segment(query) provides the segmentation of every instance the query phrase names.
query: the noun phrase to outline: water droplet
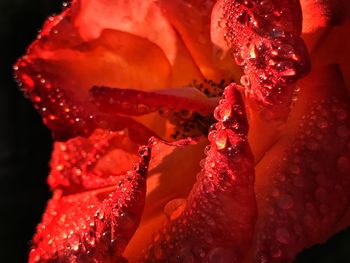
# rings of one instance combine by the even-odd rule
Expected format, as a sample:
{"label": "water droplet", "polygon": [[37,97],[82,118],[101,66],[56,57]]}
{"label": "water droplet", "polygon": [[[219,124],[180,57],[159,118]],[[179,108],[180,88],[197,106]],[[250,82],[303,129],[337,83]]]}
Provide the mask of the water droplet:
{"label": "water droplet", "polygon": [[228,137],[227,139],[227,135],[225,131],[220,131],[216,133],[215,140],[216,145],[218,149],[218,150],[222,150],[226,148]]}
{"label": "water droplet", "polygon": [[154,255],[156,259],[162,259],[164,255],[163,252],[162,248],[160,244],[156,244],[154,247]]}
{"label": "water droplet", "polygon": [[344,138],[349,137],[350,133],[350,130],[348,126],[344,125],[340,126],[337,129],[337,134],[339,137]]}
{"label": "water droplet", "polygon": [[138,104],[137,107],[138,112],[141,114],[147,113],[149,111],[149,107],[146,105],[142,104]]}
{"label": "water droplet", "polygon": [[277,241],[283,244],[289,244],[291,240],[291,237],[289,231],[285,228],[278,228],[276,231],[276,237]]}
{"label": "water droplet", "polygon": [[297,187],[304,187],[305,185],[305,181],[303,177],[301,176],[297,176],[293,178],[293,184]]}
{"label": "water droplet", "polygon": [[77,241],[72,244],[72,248],[74,251],[78,251],[79,249],[79,242]]}
{"label": "water droplet", "polygon": [[26,74],[23,74],[20,76],[23,83],[26,87],[27,88],[31,89],[34,88],[35,82],[34,84],[34,80],[31,77]]}
{"label": "water droplet", "polygon": [[299,166],[294,164],[290,164],[288,168],[288,171],[293,174],[295,175],[299,175],[301,171]]}
{"label": "water droplet", "polygon": [[318,127],[322,129],[324,129],[328,128],[328,122],[324,119],[320,119],[317,124]]}
{"label": "water droplet", "polygon": [[104,212],[102,211],[98,213],[98,218],[101,220],[105,219],[104,218]]}
{"label": "water droplet", "polygon": [[37,96],[34,96],[33,98],[34,102],[38,103],[41,102],[41,97]]}
{"label": "water droplet", "polygon": [[348,173],[350,170],[350,157],[348,156],[342,156],[338,158],[337,163],[337,167],[339,171],[339,172],[344,173]]}
{"label": "water droplet", "polygon": [[196,258],[204,258],[206,256],[206,252],[203,248],[199,246],[195,246],[192,250],[194,255],[195,255]]}
{"label": "water droplet", "polygon": [[165,205],[164,210],[165,215],[171,220],[174,220],[181,216],[186,207],[187,202],[186,199],[178,198],[170,201]]}
{"label": "water droplet", "polygon": [[348,117],[348,115],[346,111],[342,109],[340,109],[337,114],[336,116],[338,120],[342,121],[347,119]]}
{"label": "water droplet", "polygon": [[250,86],[250,80],[248,75],[243,75],[240,80],[240,83],[244,86]]}
{"label": "water droplet", "polygon": [[318,142],[316,140],[312,139],[310,139],[306,144],[306,145],[309,150],[314,151],[318,150],[319,146]]}
{"label": "water droplet", "polygon": [[274,28],[270,31],[270,36],[273,38],[279,38],[283,36],[284,34],[283,30],[279,28],[276,27]]}
{"label": "water droplet", "polygon": [[291,196],[287,194],[283,194],[279,196],[276,201],[277,201],[277,205],[281,208],[284,209],[288,209],[292,208],[294,204],[293,200]]}
{"label": "water droplet", "polygon": [[138,152],[140,156],[144,157],[149,155],[149,148],[146,146],[141,146],[140,148],[139,146]]}
{"label": "water droplet", "polygon": [[211,147],[210,145],[207,145],[204,150],[204,154],[207,155],[209,154]]}
{"label": "water droplet", "polygon": [[294,53],[294,49],[291,45],[287,44],[284,44],[278,47],[278,54],[282,57],[286,58],[290,58],[292,57]]}
{"label": "water droplet", "polygon": [[223,121],[228,121],[231,116],[232,112],[231,108],[229,107],[225,107],[222,109],[222,113],[221,114],[223,118]]}
{"label": "water droplet", "polygon": [[271,251],[271,256],[274,258],[280,258],[282,255],[282,251],[281,249],[277,247],[278,248],[272,248]]}
{"label": "water droplet", "polygon": [[243,65],[245,60],[242,55],[241,52],[238,52],[234,54],[234,58],[236,63],[238,66],[242,66]]}
{"label": "water droplet", "polygon": [[123,102],[119,105],[125,110],[130,110],[132,108],[132,104],[128,102]]}
{"label": "water droplet", "polygon": [[194,257],[192,253],[189,248],[184,248],[180,250],[176,258],[179,261],[177,262],[188,263],[194,263],[195,261]]}
{"label": "water droplet", "polygon": [[296,75],[296,71],[292,62],[288,61],[284,61],[277,63],[276,68],[277,66],[277,69],[283,77],[284,76],[292,76]]}
{"label": "water droplet", "polygon": [[315,198],[319,201],[323,201],[327,200],[328,196],[328,193],[326,189],[322,187],[318,187],[316,191],[315,192]]}
{"label": "water droplet", "polygon": [[237,256],[233,250],[232,248],[218,247],[213,249],[209,252],[209,254],[208,259],[209,263],[234,263],[238,261]]}

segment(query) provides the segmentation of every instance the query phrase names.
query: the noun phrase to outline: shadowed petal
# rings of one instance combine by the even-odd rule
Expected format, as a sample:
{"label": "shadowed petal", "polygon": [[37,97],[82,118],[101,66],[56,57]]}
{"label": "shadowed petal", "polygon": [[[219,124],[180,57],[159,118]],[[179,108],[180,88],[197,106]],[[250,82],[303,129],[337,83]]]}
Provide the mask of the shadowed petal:
{"label": "shadowed petal", "polygon": [[303,33],[311,33],[325,27],[329,26],[333,26],[342,23],[345,19],[349,18],[350,2],[346,0],[300,0],[301,5],[303,14]]}
{"label": "shadowed petal", "polygon": [[298,252],[305,248],[326,240],[339,230],[337,224],[343,217],[349,208],[350,166],[350,127],[349,123],[350,101],[340,73],[338,68],[333,65],[320,71],[316,71],[300,83],[303,88],[289,119],[285,130],[275,145],[267,152],[262,160],[256,167],[256,190],[259,214],[253,250],[253,262],[292,262]]}

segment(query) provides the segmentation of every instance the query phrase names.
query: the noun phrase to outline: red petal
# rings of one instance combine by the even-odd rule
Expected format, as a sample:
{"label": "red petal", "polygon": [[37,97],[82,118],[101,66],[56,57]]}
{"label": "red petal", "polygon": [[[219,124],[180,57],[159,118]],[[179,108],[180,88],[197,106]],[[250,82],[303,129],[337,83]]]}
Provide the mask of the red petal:
{"label": "red petal", "polygon": [[303,17],[303,33],[311,33],[325,27],[335,25],[343,22],[346,17],[349,17],[350,6],[350,2],[347,0],[301,0],[300,2],[302,7]]}
{"label": "red petal", "polygon": [[99,107],[103,112],[122,114],[135,116],[142,115],[162,109],[169,109],[177,111],[185,110],[197,112],[203,115],[206,115],[212,112],[215,106],[206,98],[195,99],[153,92],[145,92],[137,90],[127,89],[122,89],[103,87],[93,87],[90,91]]}
{"label": "red petal", "polygon": [[222,10],[221,26],[226,28],[227,33],[226,38],[230,46],[232,46],[235,52],[234,56],[237,64],[243,66],[244,75],[241,80],[242,84],[246,87],[246,93],[249,94],[264,106],[273,107],[271,113],[277,118],[282,117],[286,117],[295,87],[294,82],[309,72],[309,60],[307,51],[303,41],[299,36],[301,32],[301,13],[299,1],[295,0],[267,1],[253,1],[223,0],[218,2],[219,7],[215,10]]}
{"label": "red petal", "polygon": [[[147,142],[150,137],[155,135],[154,133],[132,119],[120,116],[110,115],[100,112],[94,104],[89,101],[88,96],[88,92],[84,93],[79,86],[71,82],[65,77],[59,75],[64,73],[59,70],[59,66],[56,68],[51,65],[49,61],[44,62],[40,59],[31,60],[24,58],[17,63],[17,69],[16,73],[19,81],[23,84],[25,92],[33,102],[35,107],[39,110],[44,122],[53,132],[55,139],[61,140],[65,140],[78,135],[88,136],[95,128],[107,128],[113,131],[120,130],[128,127],[131,134],[131,138],[142,144]],[[78,82],[86,80],[78,78]]]}
{"label": "red petal", "polygon": [[180,262],[235,262],[249,248],[253,232],[256,215],[256,210],[254,190],[254,161],[247,140],[248,125],[246,120],[243,103],[239,93],[234,86],[228,86],[225,91],[225,99],[220,102],[215,115],[219,121],[216,125],[216,129],[210,132],[209,137],[211,147],[208,151],[208,155],[204,165],[204,169],[199,175],[186,203],[175,204],[168,210],[173,210],[170,216],[170,220],[165,227],[159,234],[145,259],[146,262]]}
{"label": "red petal", "polygon": [[132,164],[138,160],[136,153],[138,145],[131,141],[126,131],[116,132],[111,132],[103,130],[97,130],[88,138],[77,137],[66,142],[55,142],[50,165],[52,169],[48,178],[49,184],[52,190],[62,189],[64,195],[115,185],[128,170],[132,169]]}
{"label": "red petal", "polygon": [[348,119],[350,114],[350,102],[344,84],[337,68],[333,66],[321,71],[316,71],[300,83],[303,88],[284,132],[271,150],[267,152],[256,168],[257,173],[256,188],[259,214],[253,251],[254,262],[292,262],[298,252],[305,248],[318,243],[323,242],[339,230],[337,224],[347,211],[350,204],[350,197],[349,193],[350,183],[349,175],[350,171],[350,128]]}
{"label": "red petal", "polygon": [[69,195],[64,195],[61,190],[56,190],[53,197],[50,201],[43,217],[42,223],[38,227],[37,232],[33,240],[33,247],[30,254],[29,262],[124,262],[122,255],[125,248],[136,229],[139,223],[142,213],[144,205],[146,190],[146,177],[148,165],[150,157],[150,149],[146,147],[140,147],[141,158],[138,164],[134,170],[127,173],[121,178],[117,184],[108,188],[92,191]]}

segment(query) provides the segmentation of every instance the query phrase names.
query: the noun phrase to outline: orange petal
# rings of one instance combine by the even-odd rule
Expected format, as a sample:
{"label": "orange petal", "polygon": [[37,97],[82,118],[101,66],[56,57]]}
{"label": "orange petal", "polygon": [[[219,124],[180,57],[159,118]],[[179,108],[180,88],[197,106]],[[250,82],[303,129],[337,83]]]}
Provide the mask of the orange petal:
{"label": "orange petal", "polygon": [[228,54],[223,53],[220,49],[216,48],[211,40],[210,34],[211,30],[211,16],[212,10],[216,1],[212,0],[209,0],[204,3],[200,0],[174,0],[172,1],[162,0],[157,2],[169,22],[176,30],[180,35],[187,49],[188,49],[196,64],[205,78],[220,82],[222,79],[229,80],[233,78],[238,78],[239,70],[231,60]]}
{"label": "orange petal", "polygon": [[[28,55],[18,62],[17,78],[23,83],[25,91],[39,110],[47,126],[53,130],[58,138],[65,139],[78,134],[86,135],[97,127],[103,127],[106,123],[110,125],[114,122],[116,129],[122,129],[134,121],[121,118],[109,117],[99,111],[94,104],[89,101],[88,90],[94,85],[118,85],[123,86],[129,83],[141,88],[168,86],[169,65],[161,50],[156,46],[145,40],[126,33],[106,30],[98,40],[81,45],[76,49],[59,49],[55,51],[46,51],[40,46],[44,43],[38,42],[31,47]],[[134,51],[148,48],[147,55],[142,55]],[[114,70],[119,70],[118,75]]]}
{"label": "orange petal", "polygon": [[200,170],[200,161],[204,156],[203,150],[207,144],[207,140],[201,139],[198,144],[191,144],[189,140],[187,145],[181,145],[181,141],[171,144],[165,144],[161,142],[157,142],[152,149],[152,157],[150,163],[149,172],[147,182],[147,192],[145,208],[140,225],[138,229],[126,249],[124,256],[132,262],[140,260],[144,253],[142,253],[153,240],[158,231],[167,220],[168,216],[168,211],[164,208],[169,204],[183,200],[187,197],[196,179],[196,176]]}
{"label": "orange petal", "polygon": [[169,220],[159,232],[145,257],[144,262],[236,262],[240,259],[251,244],[256,215],[254,188],[254,163],[247,140],[248,127],[242,99],[233,84],[225,89],[225,99],[221,100],[215,114],[218,121],[214,130],[209,133],[210,147],[207,152],[208,155],[204,162],[202,171],[198,176],[187,201],[174,201],[165,207]]}
{"label": "orange petal", "polygon": [[342,23],[344,19],[349,18],[350,5],[349,1],[345,0],[300,0],[301,5],[303,14],[303,33],[311,33],[325,27],[334,25]]}
{"label": "orange petal", "polygon": [[[76,0],[60,15],[49,18],[37,40],[29,48],[26,56],[18,62],[15,67],[18,80],[23,83],[24,89],[41,113],[47,126],[56,132],[56,138],[66,139],[78,134],[89,135],[87,125],[91,129],[98,127],[106,128],[91,119],[95,118],[99,122],[109,123],[111,119],[105,116],[98,115],[98,109],[89,102],[87,91],[94,85],[154,90],[158,90],[166,87],[183,86],[188,84],[195,80],[202,82],[202,76],[182,41],[162,13],[159,7],[152,1],[141,1],[137,0],[125,2],[119,1],[92,1]],[[119,118],[115,123],[119,123],[118,130],[128,125],[128,120]],[[166,124],[162,122],[163,130]],[[98,10],[98,16],[94,13]],[[115,12],[112,16],[108,14]]]}
{"label": "orange petal", "polygon": [[[97,38],[104,29],[108,28],[130,33],[145,39],[158,46],[163,52],[172,67],[172,85],[178,86],[188,84],[194,79],[200,79],[201,75],[193,61],[187,49],[169,22],[158,4],[151,0],[112,1],[114,0],[101,1],[95,0],[91,1],[81,0],[76,2],[79,10],[74,22],[79,29],[80,33],[85,40]],[[144,53],[147,53],[145,48],[139,50]]]}
{"label": "orange petal", "polygon": [[252,252],[253,262],[291,262],[299,251],[317,243],[323,242],[339,230],[336,226],[347,211],[350,204],[350,197],[349,193],[350,181],[348,177],[350,170],[350,128],[348,120],[350,113],[350,101],[345,88],[338,68],[333,65],[325,69],[315,72],[300,82],[302,90],[290,117],[286,129],[277,142],[265,155],[261,162],[256,166],[256,191],[259,215],[255,237],[255,242]]}

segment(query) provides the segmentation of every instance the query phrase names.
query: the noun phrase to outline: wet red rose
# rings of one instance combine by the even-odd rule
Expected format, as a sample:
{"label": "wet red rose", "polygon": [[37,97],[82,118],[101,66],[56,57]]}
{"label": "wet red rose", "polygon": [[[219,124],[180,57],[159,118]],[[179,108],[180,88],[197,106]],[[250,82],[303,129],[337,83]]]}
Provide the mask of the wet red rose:
{"label": "wet red rose", "polygon": [[348,37],[343,33],[348,31],[349,3],[341,0],[307,0],[279,1],[267,0],[145,1],[75,0],[59,15],[49,18],[38,37],[15,66],[16,75],[25,92],[37,108],[56,139],[50,165],[51,171],[48,179],[53,195],[35,235],[29,258],[31,262],[291,262],[302,249],[324,241],[350,224],[349,208],[350,200],[350,98],[346,85],[350,83]]}

